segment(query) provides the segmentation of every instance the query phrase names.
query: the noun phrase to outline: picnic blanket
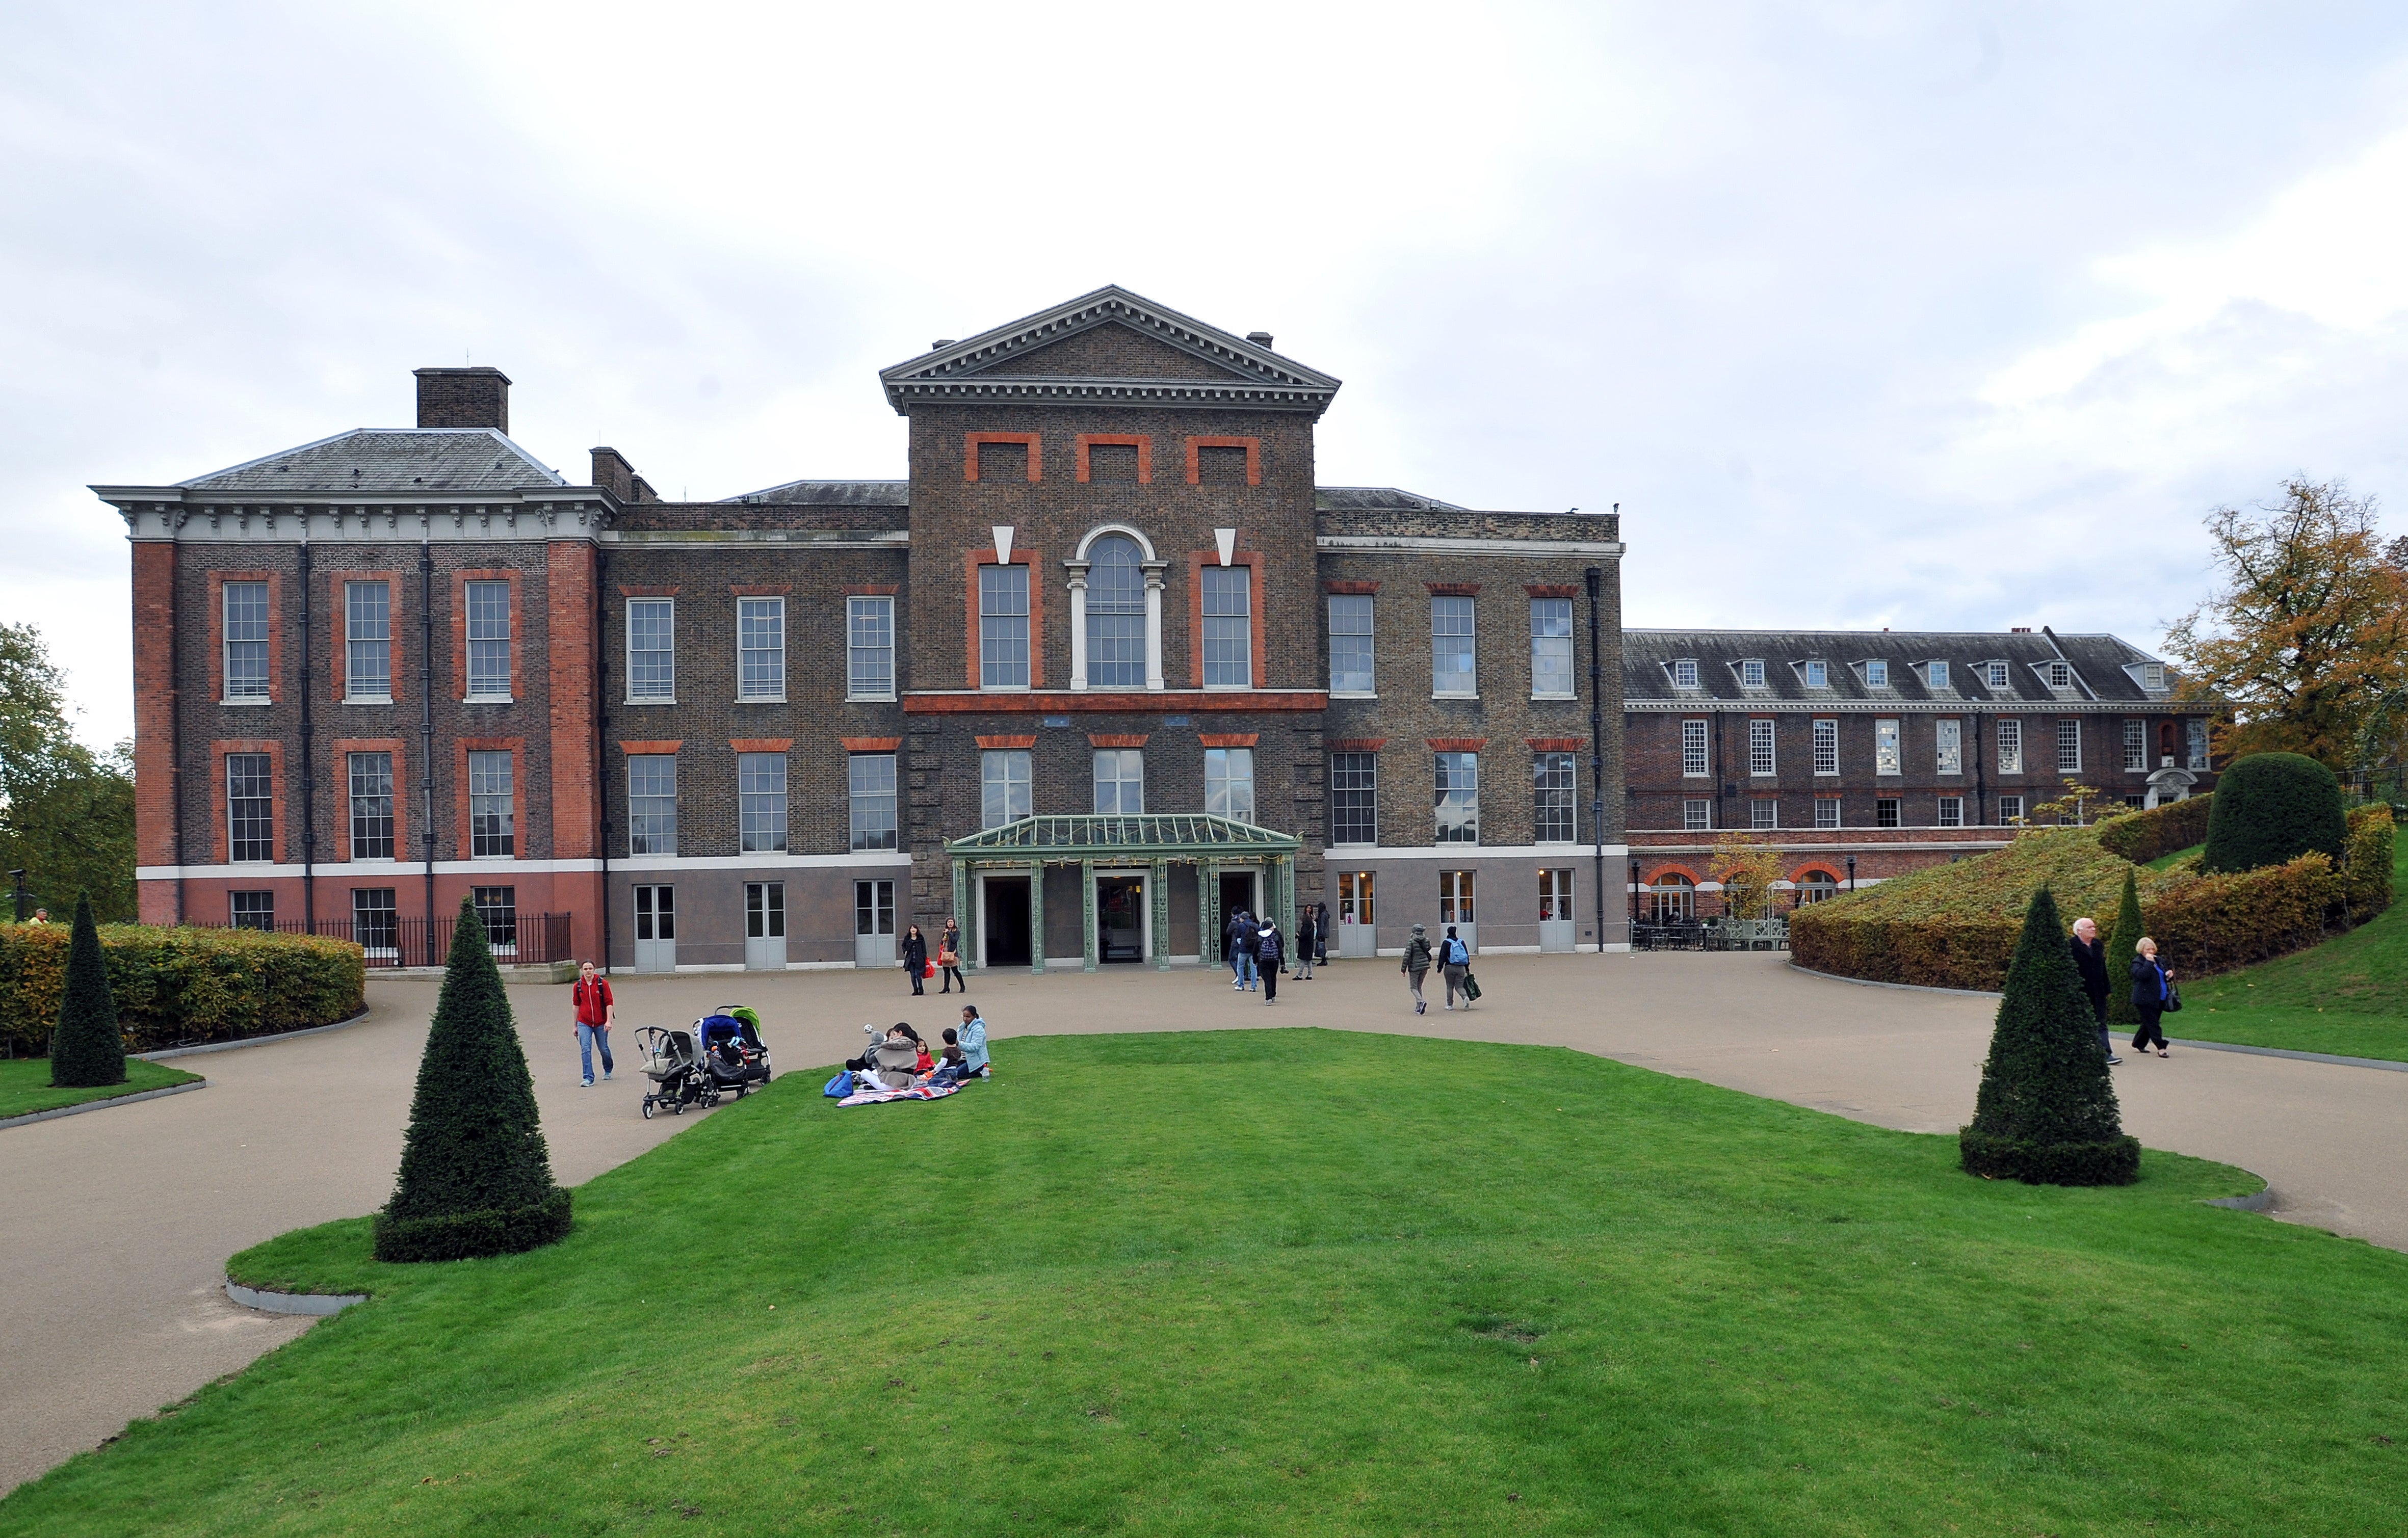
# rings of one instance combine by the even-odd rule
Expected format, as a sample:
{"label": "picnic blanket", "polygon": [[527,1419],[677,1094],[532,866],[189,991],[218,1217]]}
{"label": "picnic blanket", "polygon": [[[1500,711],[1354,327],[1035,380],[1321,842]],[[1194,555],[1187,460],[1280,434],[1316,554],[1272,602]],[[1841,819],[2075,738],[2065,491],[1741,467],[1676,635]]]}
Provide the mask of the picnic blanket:
{"label": "picnic blanket", "polygon": [[838,1107],[878,1104],[906,1100],[933,1101],[959,1092],[960,1085],[917,1087],[888,1090],[859,1091],[837,1101]]}

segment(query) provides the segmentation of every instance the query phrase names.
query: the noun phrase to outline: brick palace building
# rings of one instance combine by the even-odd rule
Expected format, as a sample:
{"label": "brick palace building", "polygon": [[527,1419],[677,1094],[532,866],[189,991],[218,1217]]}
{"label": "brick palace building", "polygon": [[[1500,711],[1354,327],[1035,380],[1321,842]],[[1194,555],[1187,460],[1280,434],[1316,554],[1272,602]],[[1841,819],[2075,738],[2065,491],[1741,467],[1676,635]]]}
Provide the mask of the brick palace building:
{"label": "brick palace building", "polygon": [[1795,901],[1816,901],[1847,884],[2001,847],[2016,828],[2074,780],[2100,791],[2106,806],[2143,806],[2212,789],[2207,710],[2175,703],[2169,665],[2111,634],[2057,635],[2044,627],[2038,634],[1628,630],[1623,637],[1627,826],[1641,909],[1687,916],[1710,880],[1710,853],[1721,831],[1738,829],[1780,848]]}
{"label": "brick palace building", "polygon": [[[356,430],[170,486],[97,486],[133,541],[141,911],[146,922],[313,924],[408,961],[411,928],[472,896],[506,941],[537,914],[566,915],[573,951],[643,969],[885,963],[902,926],[960,914],[974,966],[1217,960],[1223,914],[1326,903],[1350,954],[1401,947],[1410,922],[1458,921],[1487,950],[1627,945],[1619,521],[1612,516],[1472,510],[1391,490],[1318,487],[1313,433],[1340,381],[1241,337],[1111,287],[882,371],[885,396],[908,424],[908,480],[795,482],[715,503],[664,502],[617,450],[595,449],[585,483],[570,483],[509,437],[509,379],[493,368],[421,369],[415,428]],[[1668,680],[1634,714],[1651,766],[1673,749],[1685,700]],[[1709,719],[1727,740],[1751,698],[1719,676]],[[1651,789],[1627,805],[1659,823],[1682,800]],[[1600,843],[1614,884],[1600,905],[1591,880]]]}

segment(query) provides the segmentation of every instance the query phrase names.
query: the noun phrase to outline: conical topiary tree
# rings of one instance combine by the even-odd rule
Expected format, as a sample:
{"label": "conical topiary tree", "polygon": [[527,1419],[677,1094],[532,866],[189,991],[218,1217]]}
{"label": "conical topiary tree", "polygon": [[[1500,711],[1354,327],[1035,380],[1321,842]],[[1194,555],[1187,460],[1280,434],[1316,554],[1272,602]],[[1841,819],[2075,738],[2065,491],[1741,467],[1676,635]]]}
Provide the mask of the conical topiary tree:
{"label": "conical topiary tree", "polygon": [[395,1192],[375,1224],[375,1255],[386,1261],[451,1260],[525,1251],[565,1237],[571,1224],[571,1196],[552,1180],[529,1071],[483,925],[470,902],[464,898],[418,1077]]}
{"label": "conical topiary tree", "polygon": [[2128,979],[2139,940],[2146,934],[2137,892],[2137,867],[2128,871],[2119,907],[2105,947],[2104,959],[2110,984],[2108,1017],[2111,1023],[2137,1026],[2140,1018],[2132,1004]]}
{"label": "conical topiary tree", "polygon": [[51,1084],[62,1089],[123,1084],[127,1077],[123,1040],[88,893],[79,896],[67,959],[60,1011],[50,1041]]}
{"label": "conical topiary tree", "polygon": [[2069,1186],[2131,1183],[2137,1176],[2140,1144],[2122,1132],[2118,1107],[2088,1002],[2082,992],[2053,893],[2043,887],[2034,896],[2011,965],[1977,1098],[1974,1120],[1960,1132],[1961,1163],[1970,1174]]}

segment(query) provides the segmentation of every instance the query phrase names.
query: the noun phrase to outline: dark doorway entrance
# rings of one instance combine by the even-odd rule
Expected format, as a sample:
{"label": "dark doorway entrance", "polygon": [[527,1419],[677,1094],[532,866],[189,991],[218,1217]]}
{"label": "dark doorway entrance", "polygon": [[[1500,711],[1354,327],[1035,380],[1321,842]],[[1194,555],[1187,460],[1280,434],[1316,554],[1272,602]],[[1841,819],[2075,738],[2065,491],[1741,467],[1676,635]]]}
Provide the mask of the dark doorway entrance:
{"label": "dark doorway entrance", "polygon": [[1146,918],[1144,908],[1144,879],[1137,876],[1098,876],[1096,881],[1096,892],[1098,959],[1102,961],[1144,961],[1144,936]]}
{"label": "dark doorway entrance", "polygon": [[1254,873],[1223,873],[1220,876],[1220,910],[1225,929],[1231,917],[1241,908],[1260,919],[1262,915],[1255,894],[1255,878]]}
{"label": "dark doorway entrance", "polygon": [[985,880],[982,916],[985,964],[990,967],[1031,965],[1029,881],[1025,878],[989,877]]}

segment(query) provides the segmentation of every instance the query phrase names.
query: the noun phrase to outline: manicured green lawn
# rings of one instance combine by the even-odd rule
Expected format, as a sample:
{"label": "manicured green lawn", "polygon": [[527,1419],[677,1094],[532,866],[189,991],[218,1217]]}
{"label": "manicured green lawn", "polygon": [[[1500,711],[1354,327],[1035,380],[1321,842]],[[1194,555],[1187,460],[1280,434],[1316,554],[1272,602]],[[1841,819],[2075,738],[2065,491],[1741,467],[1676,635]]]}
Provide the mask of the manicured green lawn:
{"label": "manicured green lawn", "polygon": [[2231,974],[2180,984],[2186,1009],[2165,1021],[2171,1036],[2408,1061],[2408,835],[2395,842],[2394,905],[2369,923],[2317,947]]}
{"label": "manicured green lawn", "polygon": [[139,1060],[129,1059],[125,1084],[80,1089],[51,1089],[50,1084],[51,1066],[48,1059],[0,1060],[0,1119],[100,1099],[112,1098],[196,1080],[200,1075]]}
{"label": "manicured green lawn", "polygon": [[2171,852],[2146,863],[2144,868],[2160,872],[2172,869],[2174,865],[2189,858],[2203,853],[2204,842]]}
{"label": "manicured green lawn", "polygon": [[2135,1188],[2074,1191],[1978,1181],[1956,1171],[1953,1138],[1902,1134],[1570,1052],[1298,1030],[1009,1041],[997,1048],[1002,1078],[941,1103],[838,1110],[802,1071],[580,1189],[574,1235],[538,1254],[433,1268],[377,1266],[359,1220],[285,1236],[236,1260],[248,1281],[378,1294],[232,1378],[0,1502],[0,1533],[767,1533],[2352,1534],[2396,1531],[2408,1502],[2408,1257],[2201,1203],[2257,1185],[2233,1169],[2152,1152]]}

